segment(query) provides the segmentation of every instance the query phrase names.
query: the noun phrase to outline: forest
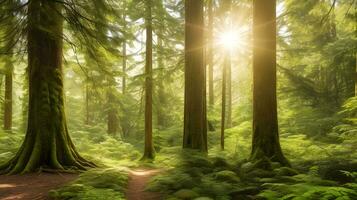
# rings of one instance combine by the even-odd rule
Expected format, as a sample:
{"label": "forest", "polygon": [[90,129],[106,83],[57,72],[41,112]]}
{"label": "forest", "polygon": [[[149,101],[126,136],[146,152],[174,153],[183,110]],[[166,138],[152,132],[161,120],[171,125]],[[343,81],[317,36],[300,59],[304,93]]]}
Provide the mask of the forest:
{"label": "forest", "polygon": [[0,200],[7,200],[212,200],[357,200],[357,0],[0,0]]}

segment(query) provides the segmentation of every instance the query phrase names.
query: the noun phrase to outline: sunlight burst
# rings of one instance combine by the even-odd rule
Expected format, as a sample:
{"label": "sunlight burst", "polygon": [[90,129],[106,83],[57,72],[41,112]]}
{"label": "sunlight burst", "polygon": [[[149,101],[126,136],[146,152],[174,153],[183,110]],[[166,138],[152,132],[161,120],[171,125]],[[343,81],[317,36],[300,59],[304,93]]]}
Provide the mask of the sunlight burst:
{"label": "sunlight burst", "polygon": [[232,50],[241,48],[242,44],[241,38],[238,32],[237,31],[229,30],[224,32],[223,32],[219,34],[218,40],[218,44],[223,46],[225,49]]}

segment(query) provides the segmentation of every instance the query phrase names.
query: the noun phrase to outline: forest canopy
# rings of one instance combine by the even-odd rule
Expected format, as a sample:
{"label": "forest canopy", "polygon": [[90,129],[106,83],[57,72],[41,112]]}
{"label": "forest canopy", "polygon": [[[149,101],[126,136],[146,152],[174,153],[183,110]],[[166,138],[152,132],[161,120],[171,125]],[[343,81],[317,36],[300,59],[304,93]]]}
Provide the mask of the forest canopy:
{"label": "forest canopy", "polygon": [[[357,59],[357,1],[350,0],[116,0],[0,0],[0,123],[0,199],[11,198],[16,193],[26,199],[33,199],[40,194],[52,199],[171,199],[221,200],[230,199],[357,199]],[[35,189],[19,189],[18,181]]]}

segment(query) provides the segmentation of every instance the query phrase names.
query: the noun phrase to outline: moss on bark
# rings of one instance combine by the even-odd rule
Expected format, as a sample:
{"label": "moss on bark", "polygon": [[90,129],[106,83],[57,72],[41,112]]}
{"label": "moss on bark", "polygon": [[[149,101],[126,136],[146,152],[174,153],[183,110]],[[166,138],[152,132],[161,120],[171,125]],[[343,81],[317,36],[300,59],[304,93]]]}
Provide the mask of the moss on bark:
{"label": "moss on bark", "polygon": [[62,49],[63,19],[59,14],[61,11],[61,5],[52,1],[31,0],[28,6],[28,65],[29,87],[29,101],[28,124],[26,135],[23,143],[15,157],[8,162],[0,167],[0,172],[5,173],[14,174],[32,172],[49,169],[52,170],[84,170],[88,167],[95,167],[93,163],[87,161],[78,154],[72,142],[68,132],[64,108],[62,62]]}

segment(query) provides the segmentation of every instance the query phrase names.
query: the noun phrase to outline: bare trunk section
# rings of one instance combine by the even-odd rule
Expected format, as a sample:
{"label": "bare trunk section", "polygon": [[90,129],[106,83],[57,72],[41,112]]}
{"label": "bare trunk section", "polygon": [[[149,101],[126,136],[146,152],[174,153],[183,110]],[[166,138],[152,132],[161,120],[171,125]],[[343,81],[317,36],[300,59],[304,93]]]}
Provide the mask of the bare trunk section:
{"label": "bare trunk section", "polygon": [[7,58],[6,61],[6,65],[7,71],[5,77],[5,91],[4,110],[4,130],[9,131],[12,129],[12,106],[13,100],[12,96],[13,86],[13,67],[11,58]]}
{"label": "bare trunk section", "polygon": [[231,53],[230,51],[226,54],[228,54],[227,69],[227,97],[226,95],[227,101],[226,100],[227,107],[227,113],[226,128],[231,128],[232,126],[232,72],[231,74],[232,70]]}
{"label": "bare trunk section", "polygon": [[222,71],[222,98],[221,117],[221,142],[221,150],[224,150],[224,142],[225,132],[226,114],[226,98],[227,80],[227,68],[230,60],[228,55],[225,55]]}
{"label": "bare trunk section", "polygon": [[207,129],[206,106],[206,81],[204,61],[204,37],[203,4],[203,0],[185,0],[185,87],[184,120],[184,125],[183,148],[197,149],[204,152],[207,152]]}
{"label": "bare trunk section", "polygon": [[214,21],[213,12],[213,0],[208,0],[208,35],[207,33],[208,41],[208,48],[207,59],[208,69],[209,95],[209,106],[213,106],[214,104],[214,94],[213,67],[213,19]]}
{"label": "bare trunk section", "polygon": [[165,109],[167,104],[167,102],[165,94],[165,90],[164,81],[163,82],[164,76],[163,72],[164,68],[163,57],[162,47],[163,49],[162,40],[161,36],[159,34],[158,39],[158,43],[157,56],[159,72],[158,71],[157,90],[157,97],[158,101],[156,107],[157,105],[157,124],[159,129],[163,129],[166,125],[167,117],[165,113]]}
{"label": "bare trunk section", "polygon": [[85,97],[86,113],[85,124],[88,125],[90,124],[90,113],[89,109],[91,108],[89,108],[90,98],[89,100],[90,96],[88,79],[87,77],[87,80],[85,84]]}
{"label": "bare trunk section", "polygon": [[119,127],[117,111],[115,103],[114,104],[115,97],[112,91],[110,91],[114,88],[109,88],[109,90],[107,93],[108,109],[107,118],[107,133],[110,135],[116,135],[118,131],[118,127]]}
{"label": "bare trunk section", "polygon": [[63,18],[57,13],[61,11],[62,5],[51,1],[47,1],[31,0],[28,6],[28,21],[29,25],[28,36],[28,53],[29,87],[29,108],[28,127],[24,141],[18,152],[14,158],[4,165],[0,166],[0,171],[11,174],[33,172],[46,169],[57,170],[77,169],[84,170],[88,167],[92,167],[95,165],[87,161],[77,153],[68,133],[64,108],[62,61],[62,50]]}
{"label": "bare trunk section", "polygon": [[284,165],[290,165],[284,156],[281,149],[279,141],[277,110],[276,83],[276,0],[254,0],[253,3],[253,84],[253,132],[252,145],[251,160],[258,160],[267,158],[273,161],[278,162]]}
{"label": "bare trunk section", "polygon": [[[125,94],[126,92],[126,77],[127,59],[127,48],[126,36],[125,34],[123,38],[122,51],[123,56],[122,65],[123,76],[122,79],[122,93]],[[124,25],[123,30],[126,31],[126,1],[123,1],[123,10],[124,8],[123,17],[123,23]]]}
{"label": "bare trunk section", "polygon": [[354,64],[356,64],[355,73],[354,80],[355,78],[355,87],[354,85],[355,92],[355,96],[357,96],[357,52],[356,55],[356,60],[355,58],[356,63]]}
{"label": "bare trunk section", "polygon": [[152,51],[153,43],[152,38],[153,40],[152,33],[152,13],[151,8],[152,4],[152,0],[146,0],[146,15],[145,19],[146,27],[146,59],[145,72],[146,76],[145,81],[145,145],[143,159],[154,159],[155,155],[155,152],[153,144],[152,133],[152,90],[153,86],[152,69]]}

